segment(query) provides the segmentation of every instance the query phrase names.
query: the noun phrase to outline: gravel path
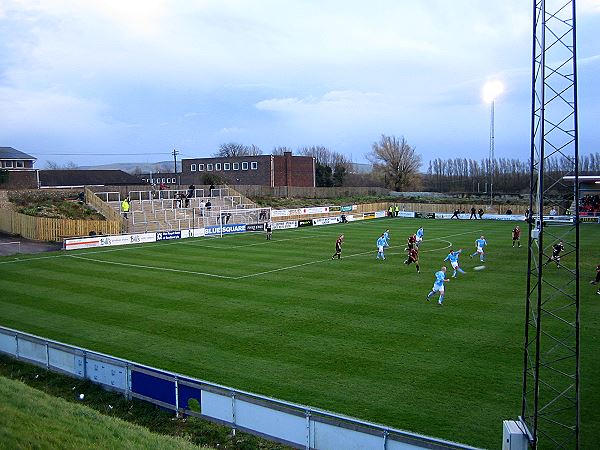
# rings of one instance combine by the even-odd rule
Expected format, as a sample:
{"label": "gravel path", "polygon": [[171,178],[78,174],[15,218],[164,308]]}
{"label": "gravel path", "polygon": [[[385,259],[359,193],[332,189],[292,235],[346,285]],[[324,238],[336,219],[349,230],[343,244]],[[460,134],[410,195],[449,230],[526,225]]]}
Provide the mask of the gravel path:
{"label": "gravel path", "polygon": [[53,242],[42,242],[25,239],[19,236],[12,236],[4,234],[0,234],[0,256],[5,256],[20,253],[37,253],[51,251],[56,251],[62,249],[62,244]]}

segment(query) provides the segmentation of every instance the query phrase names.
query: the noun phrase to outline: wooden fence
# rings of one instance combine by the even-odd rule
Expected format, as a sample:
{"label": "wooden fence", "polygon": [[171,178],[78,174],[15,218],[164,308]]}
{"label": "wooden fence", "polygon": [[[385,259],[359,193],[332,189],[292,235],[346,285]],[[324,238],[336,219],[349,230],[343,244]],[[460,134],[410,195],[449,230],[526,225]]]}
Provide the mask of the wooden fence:
{"label": "wooden fence", "polygon": [[255,185],[233,185],[234,189],[247,197],[288,197],[311,198],[328,198],[375,195],[381,196],[389,194],[389,189],[377,187],[305,187],[283,186],[275,187]]}
{"label": "wooden fence", "polygon": [[7,233],[21,236],[28,239],[47,241],[60,241],[65,237],[87,236],[92,232],[99,234],[119,234],[121,231],[121,221],[107,220],[77,220],[37,217],[30,216],[6,209],[0,211],[0,230]]}
{"label": "wooden fence", "polygon": [[85,203],[92,207],[102,214],[107,220],[116,221],[123,223],[123,219],[119,212],[114,209],[107,203],[101,200],[96,194],[86,187],[85,190]]}
{"label": "wooden fence", "polygon": [[[457,209],[469,213],[472,205],[451,204],[437,204],[415,203],[406,203],[378,202],[380,203],[358,204],[356,210],[349,211],[345,214],[357,214],[378,211],[387,211],[389,207],[398,205],[400,211],[428,212],[443,213],[452,213]],[[306,218],[306,215],[297,214],[288,216],[278,217],[277,220],[296,220]],[[333,211],[328,213],[315,214],[310,216],[312,218],[335,216],[341,215],[340,211]],[[513,214],[517,215],[524,214],[527,206],[512,206]],[[477,209],[481,208],[486,213],[492,213],[487,209],[490,205],[473,205]],[[493,213],[504,213],[505,211],[498,211]]]}

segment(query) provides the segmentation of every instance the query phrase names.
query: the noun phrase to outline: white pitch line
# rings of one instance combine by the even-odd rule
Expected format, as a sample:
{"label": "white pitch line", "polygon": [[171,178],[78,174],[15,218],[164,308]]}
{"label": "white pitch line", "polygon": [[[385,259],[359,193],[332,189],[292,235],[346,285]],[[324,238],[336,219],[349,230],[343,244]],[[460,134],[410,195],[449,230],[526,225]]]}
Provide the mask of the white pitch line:
{"label": "white pitch line", "polygon": [[236,277],[220,275],[216,274],[178,269],[169,268],[143,265],[100,260],[99,259],[89,258],[76,255],[66,255],[70,257],[93,262],[114,265],[137,268],[171,272],[182,273],[212,277],[226,279],[237,279]]}
{"label": "white pitch line", "polygon": [[[329,259],[311,261],[304,263],[279,268],[247,275],[240,276],[233,278],[237,280],[259,276],[276,272],[283,271],[305,266],[310,265],[331,261],[331,258],[327,258]],[[344,256],[343,259],[347,259],[353,257],[375,254],[377,250],[371,250],[367,251]],[[449,244],[447,246],[434,249],[424,250],[421,252],[427,252],[443,250],[452,246],[452,244],[450,241],[439,239]],[[393,254],[401,254],[399,253],[390,253]]]}

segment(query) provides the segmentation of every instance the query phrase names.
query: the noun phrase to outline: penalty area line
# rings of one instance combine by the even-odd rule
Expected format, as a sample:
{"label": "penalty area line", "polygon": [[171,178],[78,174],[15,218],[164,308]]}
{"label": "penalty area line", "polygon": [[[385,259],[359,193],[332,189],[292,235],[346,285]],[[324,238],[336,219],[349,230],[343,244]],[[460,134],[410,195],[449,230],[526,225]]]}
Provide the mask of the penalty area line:
{"label": "penalty area line", "polygon": [[98,263],[128,267],[143,269],[163,271],[170,272],[181,273],[211,277],[225,279],[237,279],[237,277],[228,276],[202,272],[193,271],[181,269],[177,269],[144,265],[118,262],[112,261],[106,261],[98,259],[93,258],[89,258],[76,255],[65,255],[69,257],[88,261]]}

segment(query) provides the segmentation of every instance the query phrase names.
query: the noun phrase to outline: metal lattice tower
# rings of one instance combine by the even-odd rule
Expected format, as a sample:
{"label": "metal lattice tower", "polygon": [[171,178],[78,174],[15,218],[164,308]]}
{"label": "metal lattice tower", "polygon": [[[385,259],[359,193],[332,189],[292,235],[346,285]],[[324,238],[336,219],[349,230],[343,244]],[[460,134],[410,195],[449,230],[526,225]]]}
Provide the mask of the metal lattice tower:
{"label": "metal lattice tower", "polygon": [[[529,220],[527,295],[525,331],[522,410],[520,420],[526,426],[531,448],[573,449],[579,446],[579,208],[576,51],[575,0],[534,0],[532,103],[530,210],[533,214]],[[573,205],[573,221],[562,221],[542,218],[552,207],[562,212],[568,204]],[[554,245],[562,241],[565,247],[558,262],[552,259]],[[574,182],[562,180],[565,175],[575,176]]]}

